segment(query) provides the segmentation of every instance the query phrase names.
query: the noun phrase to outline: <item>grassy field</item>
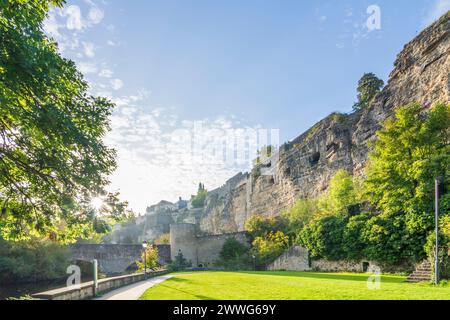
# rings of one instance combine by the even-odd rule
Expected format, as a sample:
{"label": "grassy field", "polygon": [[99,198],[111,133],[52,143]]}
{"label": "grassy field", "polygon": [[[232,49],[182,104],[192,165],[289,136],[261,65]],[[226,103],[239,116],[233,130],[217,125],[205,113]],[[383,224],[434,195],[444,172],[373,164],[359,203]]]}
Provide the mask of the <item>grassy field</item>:
{"label": "grassy field", "polygon": [[405,283],[405,277],[399,276],[385,275],[381,277],[381,289],[369,290],[367,286],[368,274],[340,273],[290,272],[196,272],[194,273],[178,273],[172,278],[146,291],[140,299],[147,300],[271,300],[311,300],[330,299],[355,300],[378,299],[386,300],[409,299],[450,299],[450,285],[434,286],[428,283],[421,283],[415,284]]}

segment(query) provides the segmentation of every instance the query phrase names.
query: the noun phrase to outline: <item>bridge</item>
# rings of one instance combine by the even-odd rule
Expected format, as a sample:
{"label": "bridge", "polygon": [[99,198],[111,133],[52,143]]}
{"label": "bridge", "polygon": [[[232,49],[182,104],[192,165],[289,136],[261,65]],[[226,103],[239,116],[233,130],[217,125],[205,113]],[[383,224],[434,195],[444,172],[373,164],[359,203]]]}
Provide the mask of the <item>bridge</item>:
{"label": "bridge", "polygon": [[[142,245],[128,244],[75,244],[69,246],[71,252],[72,260],[87,261],[97,260],[101,272],[108,274],[117,274],[122,273],[135,263],[135,261],[140,261],[143,250]],[[170,245],[157,245],[159,259],[158,262],[163,265],[164,265],[170,262]]]}

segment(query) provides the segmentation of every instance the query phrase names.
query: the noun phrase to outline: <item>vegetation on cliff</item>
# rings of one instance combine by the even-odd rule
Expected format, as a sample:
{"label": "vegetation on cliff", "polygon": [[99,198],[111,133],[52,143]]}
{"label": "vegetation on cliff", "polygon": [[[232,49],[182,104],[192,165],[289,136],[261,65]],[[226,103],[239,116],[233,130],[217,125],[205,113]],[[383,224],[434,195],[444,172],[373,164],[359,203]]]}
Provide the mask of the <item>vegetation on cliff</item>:
{"label": "vegetation on cliff", "polygon": [[365,109],[370,106],[371,103],[374,99],[376,95],[380,92],[384,85],[384,81],[378,78],[375,74],[371,73],[365,73],[361,78],[358,83],[357,91],[358,93],[358,101],[354,104],[353,109],[356,110],[361,110]]}
{"label": "vegetation on cliff", "polygon": [[[450,161],[450,105],[437,104],[427,114],[419,104],[411,104],[397,110],[395,118],[385,122],[383,127],[378,133],[367,169],[367,177],[362,186],[363,194],[359,196],[354,186],[355,182],[344,178],[339,184],[331,184],[329,194],[339,205],[335,207],[335,214],[323,216],[319,214],[299,232],[298,241],[308,248],[313,255],[333,260],[344,259],[349,260],[368,259],[388,264],[419,261],[427,256],[427,240],[434,228],[434,178],[448,176]],[[443,194],[441,198],[441,221],[445,231],[450,213],[448,183],[448,179],[441,187]],[[450,243],[443,233],[443,251]],[[362,210],[349,210],[355,203],[359,203]],[[348,192],[336,192],[336,188],[342,188]],[[331,198],[328,203],[334,203]]]}

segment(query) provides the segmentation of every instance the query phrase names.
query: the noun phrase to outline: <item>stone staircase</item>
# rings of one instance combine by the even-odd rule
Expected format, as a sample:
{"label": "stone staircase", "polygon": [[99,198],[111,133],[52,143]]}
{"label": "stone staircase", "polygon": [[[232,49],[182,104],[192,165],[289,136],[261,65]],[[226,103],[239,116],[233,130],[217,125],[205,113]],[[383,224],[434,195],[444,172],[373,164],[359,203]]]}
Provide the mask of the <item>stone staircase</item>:
{"label": "stone staircase", "polygon": [[414,283],[418,282],[427,281],[431,281],[432,279],[432,268],[431,263],[427,260],[426,260],[417,266],[415,271],[407,278],[406,282]]}

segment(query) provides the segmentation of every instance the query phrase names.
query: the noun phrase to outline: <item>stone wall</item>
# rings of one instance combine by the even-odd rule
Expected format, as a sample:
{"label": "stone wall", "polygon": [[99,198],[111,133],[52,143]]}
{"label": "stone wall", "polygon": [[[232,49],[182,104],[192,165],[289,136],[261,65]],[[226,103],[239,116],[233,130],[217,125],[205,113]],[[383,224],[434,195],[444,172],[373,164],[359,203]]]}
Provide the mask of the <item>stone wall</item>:
{"label": "stone wall", "polygon": [[310,270],[309,256],[308,252],[305,248],[298,246],[294,246],[285,253],[278,258],[266,268],[269,270],[278,270],[299,271],[306,271]]}
{"label": "stone wall", "polygon": [[[380,265],[373,261],[332,261],[324,259],[310,259],[307,249],[300,246],[294,246],[278,258],[272,263],[268,265],[267,270],[306,271],[340,272],[366,272],[365,268],[376,267]],[[402,271],[406,269],[398,269]]]}
{"label": "stone wall", "polygon": [[[69,246],[72,260],[91,261],[96,258],[101,272],[107,274],[117,274],[125,272],[129,266],[133,265],[137,261],[141,260],[141,255],[143,249],[141,244],[133,245],[97,244],[77,244]],[[158,251],[159,263],[163,265],[167,264],[170,260],[170,245],[157,245]]]}
{"label": "stone wall", "polygon": [[[32,298],[42,300],[84,300],[94,298],[94,285],[93,280],[89,282],[83,283],[77,286],[66,287],[40,293],[32,294]],[[138,274],[134,274],[108,278],[98,280],[98,286],[97,293],[103,293],[137,282],[145,280],[148,278],[164,275],[168,272],[164,270],[162,271],[156,271],[148,272],[146,277],[143,273]]]}
{"label": "stone wall", "polygon": [[198,225],[194,224],[183,223],[171,225],[170,239],[172,260],[174,260],[178,253],[181,251],[184,258],[191,262],[193,267],[212,267],[219,256],[219,254],[227,238],[233,237],[244,244],[249,245],[246,235],[246,232],[226,233],[217,235],[202,235],[198,233]]}

